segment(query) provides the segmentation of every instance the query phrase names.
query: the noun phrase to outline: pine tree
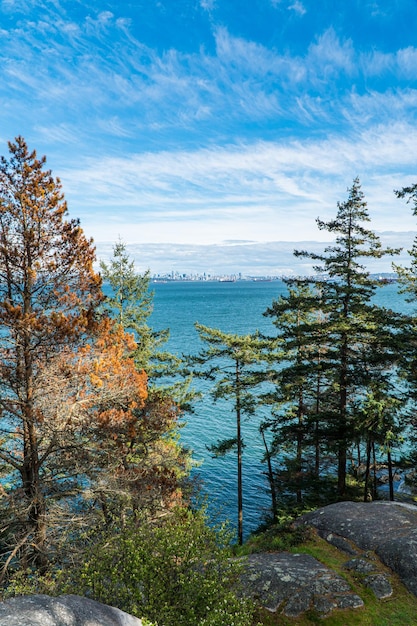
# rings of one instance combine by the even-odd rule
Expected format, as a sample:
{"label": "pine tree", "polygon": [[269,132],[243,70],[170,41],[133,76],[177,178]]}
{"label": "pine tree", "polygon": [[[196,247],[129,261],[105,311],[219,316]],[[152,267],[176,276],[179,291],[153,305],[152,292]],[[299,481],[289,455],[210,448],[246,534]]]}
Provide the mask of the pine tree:
{"label": "pine tree", "polygon": [[3,491],[1,500],[3,568],[0,577],[1,582],[11,567],[45,571],[58,554],[68,536],[74,541],[78,525],[92,521],[92,517],[82,518],[81,507],[97,509],[93,494],[108,468],[110,458],[114,468],[120,460],[118,443],[122,432],[129,432],[135,424],[134,409],[142,408],[147,395],[146,374],[136,369],[129,353],[135,350],[135,342],[107,317],[97,314],[102,301],[101,279],[93,270],[95,252],[91,241],[86,239],[77,220],[69,220],[60,182],[45,167],[45,158],[38,159],[35,151],[30,152],[23,138],[9,144],[10,158],[1,157],[0,166],[0,455]]}
{"label": "pine tree", "polygon": [[[322,297],[322,291],[319,285],[311,286],[306,280],[300,279],[286,281],[288,293],[281,296],[263,314],[272,317],[278,333],[281,351],[275,364],[274,392],[264,396],[264,401],[272,405],[272,418],[264,424],[273,432],[271,455],[278,458],[280,470],[276,473],[280,477],[281,490],[286,493],[295,491],[297,504],[302,504],[304,493],[311,491],[311,485],[317,482],[320,476],[321,452],[329,435],[329,430],[326,424],[332,395],[331,385],[326,372],[326,356],[329,349],[327,341],[327,324],[326,305]],[[282,467],[284,457],[286,461],[286,470]]]}
{"label": "pine tree", "polygon": [[40,400],[43,390],[39,383],[44,367],[64,349],[73,348],[83,342],[94,326],[94,312],[101,300],[101,284],[99,276],[93,272],[94,251],[91,241],[86,240],[77,220],[67,220],[67,208],[58,179],[53,179],[50,171],[44,169],[45,158],[38,159],[35,151],[30,152],[23,138],[18,136],[15,143],[9,143],[10,158],[1,157],[0,168],[0,395],[1,429],[0,458],[3,463],[3,469],[14,482],[19,477],[21,485],[20,497],[26,511],[26,521],[20,520],[25,531],[8,528],[16,537],[17,545],[33,545],[33,560],[37,566],[44,566],[47,561],[45,546],[47,535],[45,482],[45,467],[52,449],[43,427],[44,414],[40,408]]}
{"label": "pine tree", "polygon": [[[415,309],[408,315],[403,315],[403,321],[401,329],[398,333],[397,341],[401,341],[399,352],[402,356],[400,365],[403,378],[402,383],[408,403],[407,422],[408,429],[407,434],[410,445],[407,455],[409,464],[415,466],[416,462],[417,422],[415,411],[417,396],[417,351],[416,347],[417,327],[417,313]],[[409,267],[394,265],[397,274],[401,292],[405,294],[407,302],[415,305],[417,301],[417,237],[415,236],[412,247],[408,252],[409,256]],[[395,191],[396,196],[412,204],[412,213],[417,217],[417,183]]]}
{"label": "pine tree", "polygon": [[150,289],[150,272],[138,273],[126,250],[126,245],[120,240],[115,244],[109,264],[102,261],[100,266],[103,279],[110,289],[103,304],[103,310],[121,326],[124,332],[132,333],[136,343],[132,356],[138,370],[145,370],[148,378],[148,394],[143,406],[136,410],[137,423],[131,438],[126,440],[126,454],[124,464],[128,471],[119,473],[120,480],[131,485],[134,498],[134,506],[138,508],[154,508],[157,499],[166,507],[173,498],[180,498],[181,491],[180,487],[190,468],[190,455],[178,443],[180,420],[184,411],[189,408],[194,394],[190,390],[191,378],[182,376],[183,364],[181,359],[161,348],[169,337],[169,329],[156,332],[149,326],[149,319],[153,309],[153,293]]}
{"label": "pine tree", "polygon": [[231,451],[236,451],[237,457],[237,489],[238,511],[238,541],[241,546],[243,542],[243,503],[242,460],[244,445],[244,441],[242,433],[242,421],[244,416],[249,417],[254,415],[257,404],[253,391],[263,380],[260,363],[268,356],[264,353],[271,347],[271,343],[267,341],[257,334],[243,336],[227,333],[196,323],[195,325],[201,340],[208,346],[200,351],[198,355],[190,358],[194,374],[205,378],[213,383],[211,394],[215,401],[222,399],[232,400],[236,429],[236,435],[230,438],[220,440],[208,448],[216,456],[222,456]]}
{"label": "pine tree", "polygon": [[[394,266],[403,290],[408,296],[408,301],[411,302],[417,300],[417,237],[415,237],[413,243],[412,249],[408,251],[410,259],[410,267],[403,267],[396,264]],[[406,198],[408,203],[410,202],[414,205],[412,211],[414,216],[417,216],[417,184],[395,191],[396,196],[402,199]]]}
{"label": "pine tree", "polygon": [[332,346],[332,356],[334,375],[334,383],[338,397],[338,404],[336,417],[338,469],[338,497],[344,497],[346,486],[347,451],[352,440],[355,424],[354,401],[361,389],[366,385],[368,373],[364,364],[364,355],[368,353],[372,345],[372,338],[380,331],[375,322],[375,306],[371,301],[378,284],[363,264],[367,259],[396,254],[399,250],[383,249],[379,237],[363,225],[370,221],[366,203],[358,179],[354,179],[347,201],[339,203],[336,218],[328,222],[317,219],[318,228],[336,234],[336,240],[334,245],[327,246],[321,255],[304,251],[295,251],[296,256],[306,257],[319,262],[315,269],[329,280],[322,283],[329,308],[329,341]]}
{"label": "pine tree", "polygon": [[125,330],[134,334],[137,344],[137,348],[134,356],[138,367],[146,368],[150,377],[152,374],[150,360],[155,357],[160,344],[166,342],[169,336],[169,330],[154,333],[148,325],[148,321],[153,309],[153,294],[150,290],[150,274],[149,270],[141,274],[135,271],[134,261],[130,259],[123,242],[119,240],[114,246],[113,255],[108,264],[103,261],[100,262],[100,268],[103,281],[109,285],[111,292],[106,295],[104,308],[106,312],[117,320]]}
{"label": "pine tree", "polygon": [[[101,260],[100,267],[103,281],[109,285],[110,291],[105,298],[103,309],[107,315],[115,318],[122,326],[125,331],[133,333],[137,346],[133,356],[138,368],[143,368],[147,371],[150,394],[154,387],[160,392],[162,388],[172,397],[181,409],[190,409],[194,395],[190,388],[191,379],[184,377],[184,365],[181,358],[162,348],[169,339],[169,328],[158,331],[154,331],[149,325],[149,319],[152,313],[154,293],[150,288],[151,281],[149,269],[143,273],[136,272],[134,262],[129,256],[125,243],[120,240],[114,245],[113,255],[108,264]],[[173,380],[172,385],[167,381]]]}

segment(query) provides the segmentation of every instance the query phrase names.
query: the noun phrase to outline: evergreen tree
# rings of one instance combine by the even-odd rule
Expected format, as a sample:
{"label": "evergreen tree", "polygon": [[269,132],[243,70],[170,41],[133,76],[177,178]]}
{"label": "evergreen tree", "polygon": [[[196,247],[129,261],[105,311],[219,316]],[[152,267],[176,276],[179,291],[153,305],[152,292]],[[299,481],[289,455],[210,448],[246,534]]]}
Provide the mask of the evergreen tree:
{"label": "evergreen tree", "polygon": [[[392,450],[399,447],[402,442],[403,421],[401,419],[401,410],[403,406],[403,399],[395,392],[392,373],[386,380],[374,380],[371,384],[357,411],[359,417],[358,426],[362,440],[364,441],[366,453],[365,458],[364,501],[377,498],[377,485],[376,468],[377,462],[376,445],[385,453],[388,469],[389,500],[394,501],[394,486]],[[371,465],[374,469],[373,478],[371,482]]]}
{"label": "evergreen tree", "polygon": [[[413,302],[417,300],[417,237],[415,237],[413,243],[412,249],[408,251],[410,259],[410,267],[404,267],[394,264],[394,269],[396,270],[402,289],[408,296],[408,301]],[[417,216],[417,184],[405,187],[400,190],[395,191],[396,196],[402,199],[407,198],[407,203],[411,202],[413,206],[413,215]]]}
{"label": "evergreen tree", "polygon": [[158,331],[153,330],[149,325],[149,319],[153,310],[153,304],[154,292],[150,290],[150,272],[138,273],[126,249],[126,244],[119,240],[113,247],[113,256],[108,264],[101,260],[100,267],[103,281],[109,285],[110,291],[105,298],[103,309],[106,313],[119,321],[125,331],[133,333],[137,346],[133,356],[138,367],[146,370],[148,376],[150,396],[155,389],[159,394],[162,388],[172,397],[181,409],[190,409],[194,394],[190,389],[191,379],[184,376],[184,365],[182,359],[162,348],[169,339],[170,329]]}
{"label": "evergreen tree", "polygon": [[243,496],[242,473],[242,459],[244,444],[242,432],[242,421],[244,416],[249,417],[254,415],[256,408],[256,400],[253,391],[262,381],[260,365],[263,359],[267,358],[266,351],[271,347],[270,343],[257,334],[243,336],[225,333],[217,329],[213,329],[197,323],[195,325],[201,340],[208,346],[200,351],[198,355],[189,358],[195,375],[204,377],[213,383],[211,394],[214,400],[227,399],[233,401],[233,411],[236,422],[236,435],[230,438],[220,440],[209,448],[215,456],[222,456],[232,450],[237,452],[237,488],[238,510],[238,543],[243,544]]}
{"label": "evergreen tree", "polygon": [[[407,433],[408,440],[411,445],[407,454],[408,461],[412,466],[416,465],[417,423],[416,412],[417,390],[417,312],[415,308],[408,316],[404,315],[401,331],[397,334],[402,341],[399,351],[401,355],[401,372],[403,376],[402,386],[405,387],[405,394],[408,400],[407,422],[409,429]],[[415,305],[417,301],[417,238],[415,236],[411,250],[408,250],[410,263],[408,267],[394,265],[401,288],[401,292],[405,294],[407,302]],[[413,215],[417,216],[417,183],[394,192],[398,198],[405,199],[412,204]]]}
{"label": "evergreen tree", "polygon": [[[324,444],[329,438],[329,429],[325,427],[332,395],[332,390],[326,371],[326,356],[328,351],[326,306],[321,295],[323,290],[317,285],[313,287],[305,279],[285,280],[289,292],[281,296],[263,314],[272,317],[277,330],[281,348],[274,377],[275,388],[273,392],[264,396],[263,401],[272,404],[272,418],[265,424],[273,431],[271,454],[279,460],[280,469],[277,473],[281,484],[281,490],[285,492],[295,491],[297,504],[303,502],[303,492],[311,491],[311,485],[317,482],[320,476],[321,454]],[[282,466],[285,458],[286,469]]]}
{"label": "evergreen tree", "polygon": [[153,293],[150,289],[150,275],[149,270],[142,274],[137,272],[123,242],[119,240],[115,245],[110,263],[100,262],[102,278],[110,288],[102,307],[106,314],[113,317],[125,331],[133,334],[136,344],[132,355],[138,370],[145,369],[148,379],[148,394],[143,406],[136,408],[137,423],[131,437],[126,440],[124,466],[126,471],[119,473],[119,480],[130,486],[136,508],[154,508],[157,500],[165,506],[174,498],[181,499],[181,484],[188,473],[191,461],[189,455],[178,443],[178,432],[183,411],[190,407],[193,396],[190,386],[191,378],[182,376],[183,364],[181,359],[160,348],[169,339],[169,329],[156,332],[149,326],[149,318],[153,309]]}
{"label": "evergreen tree", "polygon": [[158,347],[169,339],[169,329],[155,333],[148,325],[148,321],[153,309],[153,294],[150,290],[150,274],[149,270],[141,274],[135,270],[134,261],[130,259],[123,242],[119,240],[114,246],[113,255],[108,264],[103,261],[100,262],[101,275],[104,283],[109,285],[111,292],[106,295],[104,308],[108,314],[115,317],[125,330],[133,333],[137,344],[137,348],[134,355],[138,368],[146,368],[149,376],[155,375],[158,369],[156,365],[151,365],[152,361],[158,357]]}
{"label": "evergreen tree", "polygon": [[370,258],[380,258],[385,255],[392,255],[399,252],[389,248],[383,249],[380,240],[376,234],[364,226],[370,220],[364,196],[358,179],[354,179],[347,201],[339,203],[336,218],[328,222],[317,219],[318,228],[336,234],[335,244],[326,247],[322,255],[303,251],[295,251],[296,256],[306,257],[319,262],[315,269],[329,280],[322,283],[329,308],[329,342],[332,346],[331,353],[334,374],[334,383],[338,398],[336,418],[337,441],[338,489],[339,497],[344,497],[346,488],[347,450],[352,440],[355,425],[354,404],[358,395],[366,386],[368,379],[368,372],[364,364],[364,355],[368,354],[372,346],[372,339],[380,330],[375,321],[375,306],[371,300],[379,283],[370,274],[363,263]]}

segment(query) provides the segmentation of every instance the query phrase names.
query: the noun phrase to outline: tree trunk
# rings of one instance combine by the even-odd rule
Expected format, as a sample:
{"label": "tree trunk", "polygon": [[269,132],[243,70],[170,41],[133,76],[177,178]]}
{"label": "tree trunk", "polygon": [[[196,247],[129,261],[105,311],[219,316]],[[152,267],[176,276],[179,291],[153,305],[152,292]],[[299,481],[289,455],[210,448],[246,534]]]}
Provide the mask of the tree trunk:
{"label": "tree trunk", "polygon": [[271,499],[272,509],[271,507],[272,513],[273,521],[275,521],[277,517],[277,497],[271,459],[271,454],[267,444],[263,428],[261,426],[260,430],[266,452],[265,456],[267,463],[268,470],[267,474],[270,487]]}
{"label": "tree trunk", "polygon": [[339,423],[338,432],[338,494],[340,498],[344,497],[346,490],[346,476],[347,454],[347,340],[345,337],[341,349],[340,385]]}
{"label": "tree trunk", "polygon": [[392,462],[391,452],[389,448],[388,447],[387,456],[388,465],[389,485],[389,497],[390,501],[395,501],[394,492],[393,469]]}
{"label": "tree trunk", "polygon": [[377,484],[376,463],[376,458],[375,443],[373,440],[372,445],[373,465],[373,471],[372,492],[372,497],[374,500],[377,499]]}
{"label": "tree trunk", "polygon": [[370,463],[371,459],[371,444],[370,437],[368,436],[366,444],[366,465],[364,481],[364,502],[368,502],[369,488]]}
{"label": "tree trunk", "polygon": [[240,388],[240,366],[238,361],[236,361],[236,409],[237,443],[237,452],[238,460],[237,475],[238,505],[238,544],[243,545],[243,499],[242,476],[242,449],[241,424]]}
{"label": "tree trunk", "polygon": [[28,502],[27,526],[27,530],[29,541],[26,551],[26,563],[32,563],[41,573],[46,571],[48,563],[46,555],[46,531],[47,527],[46,518],[46,502],[40,486],[39,465],[36,446],[33,450],[29,446],[21,470],[22,483],[25,495]]}
{"label": "tree trunk", "polygon": [[296,473],[295,477],[296,483],[296,500],[297,504],[302,504],[302,462],[303,440],[303,414],[302,416],[303,408],[303,398],[302,391],[300,391],[299,398],[298,416],[297,431],[297,441],[296,462],[295,469]]}

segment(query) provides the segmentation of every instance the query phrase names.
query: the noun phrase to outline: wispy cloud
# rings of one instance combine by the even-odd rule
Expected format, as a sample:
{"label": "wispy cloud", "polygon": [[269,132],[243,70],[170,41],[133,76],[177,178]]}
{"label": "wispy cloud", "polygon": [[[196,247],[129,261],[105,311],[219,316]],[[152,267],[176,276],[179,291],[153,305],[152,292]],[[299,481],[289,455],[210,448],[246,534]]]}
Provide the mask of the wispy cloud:
{"label": "wispy cloud", "polygon": [[208,11],[212,11],[216,5],[216,0],[200,0],[200,5],[204,10]]}
{"label": "wispy cloud", "polygon": [[332,27],[321,35],[316,42],[310,46],[306,62],[307,65],[310,69],[310,74],[314,77],[314,81],[320,80],[324,82],[335,76],[338,76],[341,72],[352,75],[357,73],[356,63],[357,57],[353,48],[352,42],[348,40],[341,42]]}
{"label": "wispy cloud", "polygon": [[300,16],[303,16],[307,11],[304,4],[301,0],[270,0],[271,4],[274,8],[284,8],[295,13]]}
{"label": "wispy cloud", "polygon": [[[211,135],[223,134],[225,123],[229,124],[229,131],[237,135],[242,125],[256,120],[297,122],[314,129],[325,121],[339,125],[347,120],[344,111],[348,106],[348,97],[363,97],[373,101],[371,85],[364,93],[353,82],[337,95],[340,106],[335,106],[336,85],[347,78],[360,82],[362,75],[368,79],[389,72],[408,78],[415,76],[417,50],[409,47],[390,55],[376,51],[370,54],[355,50],[350,39],[341,40],[331,28],[318,35],[303,56],[278,53],[276,49],[232,35],[226,27],[216,27],[213,33],[216,46],[214,52],[201,48],[197,53],[187,54],[171,49],[158,53],[137,40],[129,20],[116,17],[111,11],[105,11],[76,23],[63,15],[49,14],[41,20],[23,22],[13,31],[3,36],[3,82],[0,75],[0,93],[14,104],[16,119],[27,118],[28,107],[55,108],[55,117],[76,120],[81,124],[80,135],[88,143],[93,133],[106,133],[107,128],[109,136],[132,137],[142,128],[162,130],[172,142],[179,128],[197,137],[202,121]],[[20,96],[29,90],[32,95],[30,103]],[[381,94],[375,89],[376,102]]]}
{"label": "wispy cloud", "polygon": [[303,15],[307,12],[305,7],[302,2],[299,1],[301,0],[294,0],[296,1],[289,5],[288,9],[302,16]]}
{"label": "wispy cloud", "polygon": [[[62,177],[72,204],[90,206],[93,216],[99,206],[108,212],[113,211],[120,228],[129,230],[129,237],[139,237],[141,241],[172,241],[173,235],[181,242],[200,240],[212,243],[224,239],[226,230],[234,238],[251,238],[266,242],[274,232],[277,239],[294,240],[295,232],[306,237],[313,229],[316,216],[329,217],[334,214],[337,201],[343,201],[353,178],[360,173],[376,227],[381,230],[395,229],[398,219],[398,211],[402,211],[402,227],[413,229],[412,215],[394,199],[393,190],[408,183],[408,179],[397,171],[411,171],[414,164],[413,147],[417,139],[417,132],[414,128],[398,125],[392,127],[378,127],[345,138],[335,137],[322,141],[290,142],[282,143],[266,142],[192,151],[151,153],[123,158],[109,158],[80,162],[80,168],[63,172]],[[104,237],[105,224],[100,227],[100,237]],[[109,233],[114,228],[108,221]],[[204,231],[200,230],[201,222],[205,224]]]}

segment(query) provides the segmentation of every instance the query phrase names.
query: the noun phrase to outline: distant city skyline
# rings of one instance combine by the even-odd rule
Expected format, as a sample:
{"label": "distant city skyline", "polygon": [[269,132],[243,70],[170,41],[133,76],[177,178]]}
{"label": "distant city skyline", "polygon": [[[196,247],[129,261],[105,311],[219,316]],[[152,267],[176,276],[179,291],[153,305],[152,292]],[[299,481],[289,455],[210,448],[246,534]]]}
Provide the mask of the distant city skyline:
{"label": "distant city skyline", "polygon": [[154,265],[169,268],[177,245],[177,260],[187,265],[194,246],[211,246],[197,251],[209,255],[209,265],[223,262],[212,258],[215,248],[233,265],[247,243],[250,263],[256,265],[259,251],[259,272],[271,264],[272,242],[329,241],[329,235],[316,229],[315,218],[331,219],[355,177],[359,175],[375,231],[416,231],[417,219],[405,201],[397,199],[392,191],[417,182],[417,43],[417,3],[413,0],[350,0],[346,2],[307,0],[147,0],[0,0],[0,154],[7,155],[7,142],[20,134],[61,180],[72,218],[79,218],[84,231],[102,248],[119,236]]}

